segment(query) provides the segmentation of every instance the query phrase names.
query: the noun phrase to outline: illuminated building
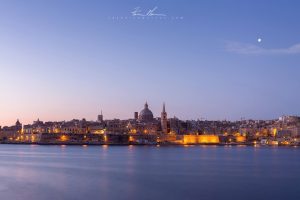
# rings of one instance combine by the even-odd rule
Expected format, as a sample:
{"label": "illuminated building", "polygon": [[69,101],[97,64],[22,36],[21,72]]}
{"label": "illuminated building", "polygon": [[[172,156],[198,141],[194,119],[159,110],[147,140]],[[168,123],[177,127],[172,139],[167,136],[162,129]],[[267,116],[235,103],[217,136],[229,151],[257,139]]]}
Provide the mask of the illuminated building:
{"label": "illuminated building", "polygon": [[242,143],[246,142],[246,137],[244,136],[236,136],[236,138],[235,138],[237,143]]}
{"label": "illuminated building", "polygon": [[183,138],[183,144],[219,144],[220,142],[219,137],[216,135],[184,135]]}

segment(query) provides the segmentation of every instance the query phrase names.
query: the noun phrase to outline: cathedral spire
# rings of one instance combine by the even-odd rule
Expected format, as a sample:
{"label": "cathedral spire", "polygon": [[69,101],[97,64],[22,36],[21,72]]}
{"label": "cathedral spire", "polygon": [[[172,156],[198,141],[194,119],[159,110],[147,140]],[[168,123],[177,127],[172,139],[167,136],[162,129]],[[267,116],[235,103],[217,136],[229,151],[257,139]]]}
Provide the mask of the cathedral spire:
{"label": "cathedral spire", "polygon": [[165,107],[165,103],[163,103],[163,109],[161,113],[161,123],[162,133],[167,134],[168,132],[168,128],[167,113]]}
{"label": "cathedral spire", "polygon": [[101,108],[101,113],[102,114],[98,115],[97,120],[99,122],[103,122],[103,117],[102,110]]}

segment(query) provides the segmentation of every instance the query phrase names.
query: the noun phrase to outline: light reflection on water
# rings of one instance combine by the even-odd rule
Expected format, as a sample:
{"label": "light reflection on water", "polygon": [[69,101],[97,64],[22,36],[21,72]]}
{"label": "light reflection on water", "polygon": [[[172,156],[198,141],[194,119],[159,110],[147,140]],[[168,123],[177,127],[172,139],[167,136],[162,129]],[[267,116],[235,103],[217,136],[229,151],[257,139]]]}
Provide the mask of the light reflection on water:
{"label": "light reflection on water", "polygon": [[280,147],[269,148],[260,146],[254,147],[240,146],[142,146],[61,146],[14,145],[0,145],[0,199],[30,199],[34,200],[73,199],[176,199],[220,199],[224,200],[239,199],[300,199],[298,188],[300,184],[300,149]]}

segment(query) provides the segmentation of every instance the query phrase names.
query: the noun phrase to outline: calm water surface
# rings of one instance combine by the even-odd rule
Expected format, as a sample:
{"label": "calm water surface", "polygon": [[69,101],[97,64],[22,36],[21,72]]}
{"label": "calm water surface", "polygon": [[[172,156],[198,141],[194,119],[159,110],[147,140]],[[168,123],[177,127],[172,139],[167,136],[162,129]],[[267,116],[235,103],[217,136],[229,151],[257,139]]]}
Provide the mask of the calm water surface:
{"label": "calm water surface", "polygon": [[172,200],[183,199],[218,199],[222,200],[243,199],[269,199],[276,200],[291,199],[300,200],[300,148],[268,147],[230,147],[202,146],[180,147],[130,146],[45,146],[23,145],[0,145],[0,200],[28,199],[32,200],[89,199],[105,199],[109,200],[122,199],[140,200],[145,199],[168,199]]}

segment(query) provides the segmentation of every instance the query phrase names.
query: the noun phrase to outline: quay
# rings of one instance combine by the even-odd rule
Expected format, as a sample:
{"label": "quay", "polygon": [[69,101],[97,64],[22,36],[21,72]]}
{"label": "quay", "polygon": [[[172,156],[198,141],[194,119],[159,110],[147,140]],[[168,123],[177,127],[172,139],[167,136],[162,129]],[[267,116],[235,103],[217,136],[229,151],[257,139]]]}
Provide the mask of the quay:
{"label": "quay", "polygon": [[221,145],[219,146],[229,145],[236,146],[234,145],[254,146],[258,145],[269,146],[299,146],[299,143],[277,143],[271,140],[267,141],[259,141],[250,142],[245,139],[242,141],[239,137],[232,141],[232,137],[228,137],[213,135],[154,135],[137,134],[133,135],[117,134],[67,134],[59,133],[55,134],[49,133],[43,133],[39,134],[35,134],[31,135],[25,134],[19,135],[15,135],[15,137],[0,137],[0,144],[26,144],[49,145],[164,145]]}

